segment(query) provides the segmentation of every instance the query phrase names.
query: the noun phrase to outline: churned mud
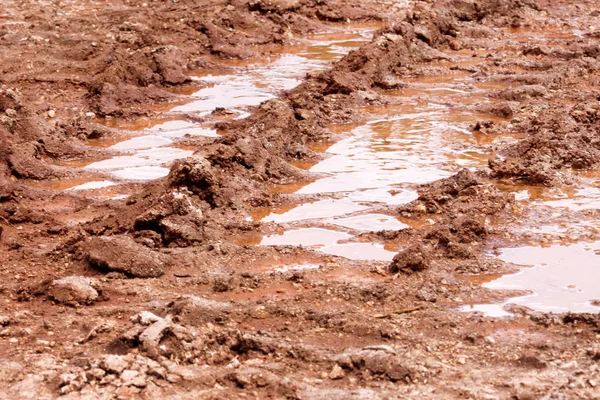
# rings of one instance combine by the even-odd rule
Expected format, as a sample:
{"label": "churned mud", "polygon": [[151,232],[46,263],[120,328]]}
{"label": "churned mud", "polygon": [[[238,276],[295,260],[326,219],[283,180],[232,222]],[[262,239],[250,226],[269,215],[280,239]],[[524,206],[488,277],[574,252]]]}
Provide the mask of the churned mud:
{"label": "churned mud", "polygon": [[0,329],[1,398],[12,399],[188,399],[275,398],[306,399],[587,399],[600,398],[600,226],[597,221],[600,208],[600,6],[593,1],[498,0],[390,1],[91,1],[23,2],[9,0],[0,7]]}

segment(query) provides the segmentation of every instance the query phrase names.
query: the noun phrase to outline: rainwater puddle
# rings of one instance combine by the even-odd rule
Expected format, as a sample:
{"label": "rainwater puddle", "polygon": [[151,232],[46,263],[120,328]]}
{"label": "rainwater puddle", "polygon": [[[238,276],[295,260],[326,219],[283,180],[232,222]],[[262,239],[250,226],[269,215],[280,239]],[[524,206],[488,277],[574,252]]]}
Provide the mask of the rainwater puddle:
{"label": "rainwater puddle", "polygon": [[505,303],[497,305],[486,305],[464,306],[463,311],[479,311],[490,316],[498,316],[504,305],[511,304],[525,306],[536,311],[549,312],[587,312],[596,313],[600,312],[600,288],[598,284],[600,280],[600,243],[593,243],[589,244],[580,243],[569,246],[531,247],[505,248],[498,257],[504,261],[525,267],[515,274],[509,274],[481,285],[490,289],[531,291],[531,294],[508,299]]}
{"label": "rainwater puddle", "polygon": [[327,254],[343,257],[354,260],[391,261],[396,254],[396,252],[386,250],[383,245],[375,243],[346,243],[344,244],[340,244],[323,247],[320,251]]}
{"label": "rainwater puddle", "polygon": [[196,76],[194,80],[207,86],[192,94],[193,100],[183,105],[174,108],[172,112],[194,113],[199,116],[209,115],[216,108],[224,108],[241,118],[248,116],[247,110],[248,106],[255,106],[265,101],[276,97],[282,91],[291,89],[300,84],[302,79],[307,73],[323,70],[330,62],[340,59],[351,50],[359,47],[370,39],[377,26],[359,25],[350,25],[344,32],[328,33],[310,36],[300,40],[300,43],[290,48],[277,49],[273,57],[248,66],[241,73],[237,72],[233,74]]}
{"label": "rainwater puddle", "polygon": [[326,222],[332,224],[356,230],[363,231],[399,230],[408,228],[409,226],[388,215],[380,214],[366,214],[352,217],[332,219],[327,220]]}
{"label": "rainwater puddle", "polygon": [[[486,288],[502,290],[525,291],[530,294],[510,298],[501,304],[480,304],[462,307],[461,311],[478,311],[493,317],[507,316],[506,305],[515,304],[542,312],[585,312],[598,313],[600,309],[600,284],[600,242],[585,242],[597,240],[597,223],[595,218],[589,220],[589,211],[600,210],[600,173],[596,171],[572,171],[581,178],[576,186],[547,187],[524,185],[498,186],[502,190],[506,190],[515,194],[516,199],[532,211],[530,221],[524,221],[518,232],[535,235],[540,235],[559,243],[547,247],[535,246],[502,249],[498,257],[503,261],[523,266],[519,272],[505,275],[481,284]],[[538,45],[552,51],[566,48],[584,35],[582,31],[568,26],[540,26],[509,28],[508,33],[509,39],[534,46]],[[551,214],[551,219],[538,216]],[[555,214],[558,219],[553,221]]]}
{"label": "rainwater puddle", "polygon": [[321,246],[331,244],[335,244],[340,241],[353,237],[347,233],[318,228],[305,228],[303,229],[291,230],[287,231],[280,235],[272,235],[264,237],[261,243],[263,245],[290,245],[313,246]]}
{"label": "rainwater puddle", "polygon": [[517,200],[526,201],[533,207],[545,206],[555,208],[565,208],[574,211],[578,211],[600,209],[600,189],[598,180],[586,177],[587,174],[592,175],[592,171],[585,174],[582,172],[576,175],[584,175],[581,183],[576,187],[567,186],[563,187],[551,188],[541,186],[521,185],[500,185],[499,188],[514,193]]}
{"label": "rainwater puddle", "polygon": [[[192,114],[200,119],[220,109],[224,119],[239,119],[249,116],[248,108],[278,96],[281,91],[291,89],[298,85],[306,73],[325,69],[329,62],[340,58],[369,40],[378,25],[348,25],[336,32],[312,35],[298,40],[298,45],[274,49],[273,55],[259,60],[232,63],[232,73],[206,73],[192,78],[200,89],[186,93],[188,100],[166,110],[156,121],[145,117],[133,122],[112,119],[105,122],[107,126],[123,131],[125,135],[114,142],[99,140],[88,143],[123,153],[109,159],[91,163],[84,166],[85,170],[110,175],[117,181],[149,181],[166,176],[173,161],[191,156],[194,150],[178,148],[176,140],[187,137],[200,136],[209,138],[218,137],[213,121],[210,125],[185,120],[183,114]],[[89,187],[101,186],[103,181],[86,182]],[[86,190],[86,186],[79,185],[76,190]]]}
{"label": "rainwater puddle", "polygon": [[351,214],[369,208],[345,199],[341,200],[324,200],[300,205],[282,214],[277,214],[274,212],[270,214],[261,221],[266,222],[272,222],[281,223],[315,219],[321,219],[334,217],[342,215]]}
{"label": "rainwater puddle", "polygon": [[[298,225],[309,228],[326,225],[349,230],[355,235],[360,232],[407,229],[407,225],[391,216],[378,213],[376,209],[408,203],[418,197],[414,186],[447,177],[463,168],[481,168],[486,166],[491,153],[490,144],[502,141],[514,141],[520,138],[515,135],[500,136],[475,134],[471,128],[477,121],[494,118],[488,115],[463,111],[458,107],[489,101],[468,73],[460,71],[448,75],[407,78],[408,88],[380,93],[397,97],[397,104],[384,107],[367,107],[364,112],[371,115],[372,120],[359,125],[329,128],[338,135],[339,140],[322,148],[326,158],[308,169],[320,175],[315,181],[277,190],[282,193],[294,193],[302,195],[319,195],[336,198],[300,204],[282,213],[272,212],[261,221],[292,224],[291,233]],[[341,243],[332,244],[322,241],[317,251],[354,260],[391,261],[396,253],[388,250],[378,243],[362,243],[353,237]],[[291,243],[288,239],[285,244],[301,244],[306,242]],[[266,245],[269,241],[260,243]]]}
{"label": "rainwater puddle", "polygon": [[355,260],[366,260],[391,261],[396,253],[384,249],[383,245],[372,243],[339,243],[353,237],[353,236],[347,233],[319,228],[302,228],[287,231],[282,234],[270,235],[263,238],[260,245],[283,245],[306,246],[314,247],[318,251],[331,255],[339,256]]}

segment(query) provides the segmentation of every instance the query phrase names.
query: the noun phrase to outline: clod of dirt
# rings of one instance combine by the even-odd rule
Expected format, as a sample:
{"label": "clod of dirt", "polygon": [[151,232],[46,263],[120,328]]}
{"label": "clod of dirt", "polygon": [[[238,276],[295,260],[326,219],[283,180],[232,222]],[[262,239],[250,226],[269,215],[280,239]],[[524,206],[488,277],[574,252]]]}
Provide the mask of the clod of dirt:
{"label": "clod of dirt", "polygon": [[401,356],[377,349],[363,349],[363,350],[351,356],[352,363],[355,368],[360,370],[367,369],[374,375],[384,376],[393,381],[402,381],[411,378],[411,370],[404,365],[404,361]]}
{"label": "clod of dirt", "polygon": [[173,166],[168,178],[171,186],[186,186],[196,194],[203,200],[214,206],[217,195],[218,182],[210,162],[204,158],[199,156],[193,156],[178,162]]}
{"label": "clod of dirt", "polygon": [[99,289],[99,283],[96,279],[78,276],[70,276],[54,280],[50,285],[48,289],[48,296],[57,302],[74,306],[81,304],[91,304],[99,298],[98,287]]}
{"label": "clod of dirt", "polygon": [[412,273],[428,269],[430,265],[430,252],[426,247],[419,243],[410,246],[396,255],[391,263],[388,267],[388,271],[392,273],[404,272],[405,273]]}
{"label": "clod of dirt", "polygon": [[113,271],[123,272],[134,277],[143,278],[159,277],[165,273],[165,264],[161,254],[144,246],[137,243],[131,238],[127,236],[102,236],[98,237],[94,237],[85,244],[85,253],[90,264],[98,268]]}

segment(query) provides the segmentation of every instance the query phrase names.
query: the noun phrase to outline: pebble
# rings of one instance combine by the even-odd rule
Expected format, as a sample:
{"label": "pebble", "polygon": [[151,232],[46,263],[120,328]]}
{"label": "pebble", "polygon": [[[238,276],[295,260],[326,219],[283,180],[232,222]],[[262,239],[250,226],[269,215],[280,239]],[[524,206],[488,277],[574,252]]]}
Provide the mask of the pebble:
{"label": "pebble", "polygon": [[50,110],[47,112],[47,116],[50,118],[55,118],[56,114],[55,110]]}
{"label": "pebble", "polygon": [[329,379],[334,380],[341,379],[346,376],[343,370],[340,366],[336,364],[333,368],[331,372],[329,374]]}
{"label": "pebble", "polygon": [[124,356],[116,355],[106,355],[103,360],[101,367],[108,372],[118,373],[119,374],[125,370],[128,366],[128,362],[126,361]]}

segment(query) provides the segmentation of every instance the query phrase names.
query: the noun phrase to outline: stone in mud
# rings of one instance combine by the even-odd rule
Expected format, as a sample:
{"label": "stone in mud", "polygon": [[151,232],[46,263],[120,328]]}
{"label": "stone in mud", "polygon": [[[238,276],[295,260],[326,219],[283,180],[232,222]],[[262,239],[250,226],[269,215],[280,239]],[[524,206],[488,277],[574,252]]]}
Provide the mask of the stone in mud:
{"label": "stone in mud", "polygon": [[74,306],[81,304],[90,304],[97,300],[99,296],[98,290],[99,283],[96,279],[78,276],[70,276],[54,280],[50,285],[48,289],[48,296],[57,302]]}
{"label": "stone in mud", "polygon": [[141,375],[139,371],[135,370],[126,369],[121,373],[120,377],[124,385],[129,386],[134,386],[142,388],[147,385],[146,380],[143,375]]}
{"label": "stone in mud", "polygon": [[126,357],[127,356],[117,355],[105,355],[100,364],[100,367],[108,373],[120,374],[122,372],[130,365]]}
{"label": "stone in mud", "polygon": [[165,273],[165,264],[161,254],[135,242],[131,237],[125,236],[102,236],[93,238],[85,245],[87,258],[90,264],[98,268],[121,272],[139,278],[144,278],[159,277]]}
{"label": "stone in mud", "polygon": [[328,375],[329,379],[334,380],[336,380],[341,379],[345,377],[345,373],[341,367],[337,364],[336,364]]}
{"label": "stone in mud", "polygon": [[410,246],[396,255],[391,263],[388,267],[388,270],[392,273],[404,272],[405,273],[411,273],[421,271],[429,268],[430,264],[430,253],[426,247],[419,243]]}
{"label": "stone in mud", "polygon": [[168,243],[181,241],[181,244],[187,244],[195,242],[203,242],[205,238],[203,228],[196,223],[194,219],[187,216],[171,215],[160,221],[159,225],[163,234],[163,240]]}

